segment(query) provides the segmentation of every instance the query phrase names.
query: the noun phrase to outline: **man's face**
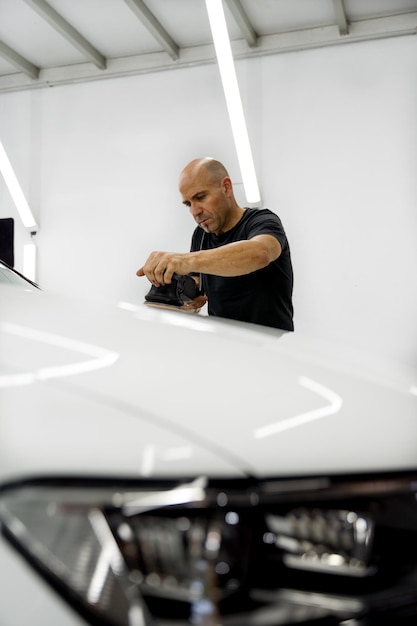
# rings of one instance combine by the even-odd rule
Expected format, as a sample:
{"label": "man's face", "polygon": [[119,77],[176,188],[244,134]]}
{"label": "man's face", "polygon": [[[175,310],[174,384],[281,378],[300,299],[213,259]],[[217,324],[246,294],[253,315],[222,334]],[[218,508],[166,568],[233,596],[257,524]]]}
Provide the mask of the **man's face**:
{"label": "man's face", "polygon": [[231,186],[230,179],[226,178],[219,184],[213,184],[202,171],[196,175],[185,173],[181,176],[179,189],[183,199],[183,204],[189,207],[191,214],[196,222],[205,232],[209,233],[220,234],[226,230],[230,209],[230,192]]}

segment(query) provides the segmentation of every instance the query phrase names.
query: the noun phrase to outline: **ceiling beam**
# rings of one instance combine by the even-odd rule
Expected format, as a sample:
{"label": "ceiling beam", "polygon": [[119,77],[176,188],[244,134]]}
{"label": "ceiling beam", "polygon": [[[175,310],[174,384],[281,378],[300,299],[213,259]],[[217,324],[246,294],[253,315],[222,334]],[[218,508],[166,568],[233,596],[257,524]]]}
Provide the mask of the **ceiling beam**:
{"label": "ceiling beam", "polygon": [[241,31],[243,36],[247,42],[250,47],[256,47],[258,43],[258,36],[253,27],[250,21],[241,4],[240,0],[225,0],[226,3],[232,15],[235,20]]}
{"label": "ceiling beam", "polygon": [[106,68],[107,63],[105,57],[95,48],[50,5],[44,0],[24,0],[32,8],[46,21],[68,41],[76,48],[90,61],[98,68],[102,70]]}
{"label": "ceiling beam", "polygon": [[[417,11],[392,16],[351,22],[348,35],[342,38],[336,25],[332,25],[258,37],[258,47],[249,49],[246,40],[231,41],[234,59],[247,59],[330,46],[352,44],[356,42],[370,41],[401,36],[417,36]],[[121,58],[108,58],[106,72],[99,71],[90,64],[82,63],[64,67],[41,68],[38,80],[31,79],[21,73],[11,74],[0,76],[0,93],[4,92],[46,87],[54,85],[97,80],[108,78],[142,74],[208,64],[217,62],[213,44],[186,48],[182,48],[179,60],[174,65],[163,51]]]}
{"label": "ceiling beam", "polygon": [[338,27],[340,36],[349,34],[349,26],[343,0],[333,0],[334,11],[335,13],[336,23]]}
{"label": "ceiling beam", "polygon": [[7,45],[2,41],[0,41],[0,56],[1,56],[20,71],[28,76],[33,79],[37,79],[39,75],[40,69]]}
{"label": "ceiling beam", "polygon": [[140,20],[146,28],[168,54],[172,60],[177,60],[179,57],[179,47],[164,28],[147,7],[142,0],[125,0],[125,2],[133,12]]}

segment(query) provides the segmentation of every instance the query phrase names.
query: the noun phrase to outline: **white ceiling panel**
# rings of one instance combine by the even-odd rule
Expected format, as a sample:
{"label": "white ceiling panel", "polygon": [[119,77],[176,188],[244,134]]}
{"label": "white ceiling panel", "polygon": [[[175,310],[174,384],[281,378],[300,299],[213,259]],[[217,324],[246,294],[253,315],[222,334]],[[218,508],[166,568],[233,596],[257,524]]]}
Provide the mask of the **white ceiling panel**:
{"label": "white ceiling panel", "polygon": [[284,0],[259,0],[259,2],[254,2],[250,0],[242,0],[242,5],[245,9],[256,30],[264,35],[310,28],[316,28],[329,25],[334,24],[335,20],[333,2],[328,0],[296,0],[292,1]]}
{"label": "white ceiling panel", "polygon": [[47,0],[49,4],[85,38],[106,57],[119,57],[135,55],[138,51],[142,54],[159,51],[160,47],[157,42],[140,20],[136,19],[128,5],[122,0]]}
{"label": "white ceiling panel", "polygon": [[[0,91],[28,89],[69,82],[103,79],[123,75],[171,69],[186,65],[214,62],[215,58],[204,0],[0,0]],[[223,0],[235,58],[276,54],[288,51],[387,37],[417,35],[417,0]]]}

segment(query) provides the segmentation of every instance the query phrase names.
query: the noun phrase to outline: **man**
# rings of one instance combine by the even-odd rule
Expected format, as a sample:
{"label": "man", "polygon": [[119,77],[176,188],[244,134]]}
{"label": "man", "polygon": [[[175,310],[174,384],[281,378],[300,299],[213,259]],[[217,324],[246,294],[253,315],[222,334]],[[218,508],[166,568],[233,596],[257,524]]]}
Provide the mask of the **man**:
{"label": "man", "polygon": [[137,276],[146,276],[155,287],[171,283],[173,273],[193,275],[204,294],[183,306],[189,309],[199,309],[208,301],[208,314],[293,331],[293,307],[292,303],[293,273],[289,245],[279,217],[267,209],[242,208],[237,203],[234,195],[232,182],[223,164],[213,158],[203,157],[191,161],[180,174],[179,189],[185,206],[189,207],[191,214],[198,225],[193,233],[191,251],[186,253],[176,253],[157,251],[151,253],[143,266],[137,272]]}

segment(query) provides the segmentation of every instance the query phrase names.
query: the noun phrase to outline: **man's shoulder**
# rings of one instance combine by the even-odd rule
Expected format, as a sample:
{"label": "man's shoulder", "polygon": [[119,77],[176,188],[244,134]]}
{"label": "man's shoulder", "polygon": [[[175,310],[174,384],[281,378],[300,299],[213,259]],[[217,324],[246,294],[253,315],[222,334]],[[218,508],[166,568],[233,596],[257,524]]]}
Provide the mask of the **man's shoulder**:
{"label": "man's shoulder", "polygon": [[250,218],[262,216],[269,216],[278,217],[276,213],[271,210],[267,208],[245,207],[245,211],[244,215],[248,218]]}
{"label": "man's shoulder", "polygon": [[267,208],[246,208],[244,215],[244,221],[249,222],[260,223],[267,222],[274,223],[281,226],[281,221],[278,215],[269,209]]}

